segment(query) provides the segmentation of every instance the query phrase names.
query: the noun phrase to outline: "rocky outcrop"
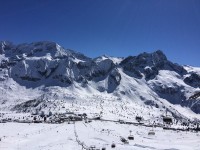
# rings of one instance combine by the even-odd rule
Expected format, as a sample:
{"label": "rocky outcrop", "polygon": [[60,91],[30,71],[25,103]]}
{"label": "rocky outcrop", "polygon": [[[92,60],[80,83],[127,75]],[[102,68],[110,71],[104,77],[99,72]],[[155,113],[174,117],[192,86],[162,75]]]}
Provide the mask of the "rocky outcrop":
{"label": "rocky outcrop", "polygon": [[196,87],[200,87],[200,75],[199,75],[195,73],[191,73],[189,76],[184,79],[184,82],[189,85],[198,88]]}
{"label": "rocky outcrop", "polygon": [[120,65],[122,66],[125,73],[136,78],[142,79],[140,78],[144,77],[146,80],[150,80],[155,78],[158,74],[159,70],[168,70],[175,71],[180,74],[182,74],[186,73],[186,70],[181,66],[177,64],[175,64],[167,60],[167,58],[163,53],[163,52],[159,50],[153,53],[143,53],[135,57],[132,56],[128,57],[121,62]]}

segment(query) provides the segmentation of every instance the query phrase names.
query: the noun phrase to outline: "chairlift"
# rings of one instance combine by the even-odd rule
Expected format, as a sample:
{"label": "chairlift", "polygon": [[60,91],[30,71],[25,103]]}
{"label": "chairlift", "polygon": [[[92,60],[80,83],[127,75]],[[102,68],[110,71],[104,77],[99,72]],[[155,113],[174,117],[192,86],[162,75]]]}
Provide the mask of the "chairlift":
{"label": "chairlift", "polygon": [[163,118],[163,122],[168,123],[166,124],[171,124],[172,122],[172,118],[168,116],[164,116]]}
{"label": "chairlift", "polygon": [[172,124],[173,122],[171,117],[167,115],[167,111],[166,109],[166,114],[163,118],[163,122],[165,122],[167,124]]}
{"label": "chairlift", "polygon": [[135,118],[138,122],[142,121],[142,117],[140,116],[136,116],[136,118]]}
{"label": "chairlift", "polygon": [[128,138],[130,140],[134,140],[134,136],[133,135],[129,135]]}
{"label": "chairlift", "polygon": [[155,135],[155,134],[154,130],[150,130],[148,133],[148,135]]}
{"label": "chairlift", "polygon": [[115,148],[116,147],[115,143],[112,143],[111,146],[111,148]]}
{"label": "chairlift", "polygon": [[128,137],[129,140],[134,140],[134,136],[131,134],[132,132],[130,129],[130,135]]}

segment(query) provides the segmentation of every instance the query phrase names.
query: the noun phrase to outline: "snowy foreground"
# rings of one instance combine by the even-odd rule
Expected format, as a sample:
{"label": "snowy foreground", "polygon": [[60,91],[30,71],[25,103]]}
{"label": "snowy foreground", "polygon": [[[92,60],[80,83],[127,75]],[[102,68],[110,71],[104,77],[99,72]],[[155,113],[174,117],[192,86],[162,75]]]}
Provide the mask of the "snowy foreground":
{"label": "snowy foreground", "polygon": [[[148,133],[152,128],[148,127],[131,125],[115,123],[114,122],[96,121],[87,124],[81,121],[74,124],[69,124],[65,123],[61,124],[43,124],[14,123],[0,123],[0,135],[1,139],[0,144],[0,150],[65,150],[81,150],[82,146],[79,144],[83,142],[85,143],[83,144],[89,147],[95,145],[97,149],[102,149],[103,147],[107,150],[111,149],[122,150],[150,149],[169,150],[169,149],[174,150],[180,149],[181,150],[200,150],[200,133],[193,132],[179,131],[164,130],[158,127],[154,129],[156,135],[148,135]],[[135,140],[129,140],[129,144],[125,144],[121,142],[120,137],[124,137],[126,138],[130,135],[129,131],[132,130],[132,135],[134,135]],[[116,148],[111,148],[112,143],[116,143]]]}

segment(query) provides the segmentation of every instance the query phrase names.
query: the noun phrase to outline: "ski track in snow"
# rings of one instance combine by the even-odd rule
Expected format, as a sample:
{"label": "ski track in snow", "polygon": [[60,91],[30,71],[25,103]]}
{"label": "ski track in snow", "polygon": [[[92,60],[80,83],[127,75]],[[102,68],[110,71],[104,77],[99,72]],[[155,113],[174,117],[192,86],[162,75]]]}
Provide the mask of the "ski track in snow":
{"label": "ski track in snow", "polygon": [[[87,146],[95,145],[97,149],[98,148],[106,147],[106,149],[111,150],[111,144],[114,143],[116,144],[116,150],[130,150],[134,149],[138,150],[142,149],[149,150],[153,149],[158,150],[167,150],[171,149],[182,150],[200,150],[200,137],[199,133],[180,131],[181,132],[174,131],[164,130],[158,127],[154,129],[155,133],[155,136],[149,136],[148,132],[151,128],[147,127],[130,125],[121,124],[110,122],[93,121],[93,122],[84,125],[84,122],[76,122],[74,126],[74,124],[69,124],[65,123],[61,124],[31,124],[9,123],[0,123],[0,136],[2,140],[0,143],[0,150],[25,150],[29,149],[40,150],[61,150],[65,149],[70,150],[80,150],[83,148],[76,142],[76,137],[74,133],[76,127],[77,136],[81,143],[83,142]],[[129,134],[129,130],[132,130],[132,135],[133,133],[135,139],[133,141],[129,141],[129,144],[123,144],[120,140],[120,136],[127,138]]]}

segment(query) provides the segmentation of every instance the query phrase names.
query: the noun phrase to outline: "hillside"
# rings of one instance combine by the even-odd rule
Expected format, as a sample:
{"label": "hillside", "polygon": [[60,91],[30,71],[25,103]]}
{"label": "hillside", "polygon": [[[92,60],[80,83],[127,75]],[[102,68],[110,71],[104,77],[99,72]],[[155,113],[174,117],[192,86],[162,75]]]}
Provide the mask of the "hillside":
{"label": "hillside", "polygon": [[161,50],[156,51],[152,53],[143,53],[136,56],[130,56],[126,58],[118,58],[106,56],[102,56],[95,58],[90,58],[78,52],[64,48],[54,42],[38,42],[27,44],[28,43],[15,45],[10,42],[2,41],[0,45],[0,110],[5,111],[22,112],[31,113],[36,111],[53,112],[63,112],[67,111],[84,112],[91,114],[102,113],[102,117],[113,119],[118,119],[128,117],[125,119],[132,119],[137,115],[143,116],[147,120],[149,119],[158,120],[167,113],[177,119],[192,119],[190,120],[200,119],[200,102],[198,100],[188,100],[190,96],[200,91],[200,68],[179,65],[168,60]]}

